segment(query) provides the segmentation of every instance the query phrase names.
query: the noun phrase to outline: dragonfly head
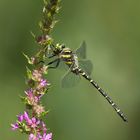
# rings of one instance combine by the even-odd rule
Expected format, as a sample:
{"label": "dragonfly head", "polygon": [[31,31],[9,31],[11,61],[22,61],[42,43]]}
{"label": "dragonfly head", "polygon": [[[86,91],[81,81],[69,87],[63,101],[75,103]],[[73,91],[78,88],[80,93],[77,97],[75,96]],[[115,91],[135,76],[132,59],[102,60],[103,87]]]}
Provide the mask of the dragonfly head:
{"label": "dragonfly head", "polygon": [[65,45],[63,44],[56,44],[55,48],[56,50],[55,51],[59,53],[62,52],[65,47]]}

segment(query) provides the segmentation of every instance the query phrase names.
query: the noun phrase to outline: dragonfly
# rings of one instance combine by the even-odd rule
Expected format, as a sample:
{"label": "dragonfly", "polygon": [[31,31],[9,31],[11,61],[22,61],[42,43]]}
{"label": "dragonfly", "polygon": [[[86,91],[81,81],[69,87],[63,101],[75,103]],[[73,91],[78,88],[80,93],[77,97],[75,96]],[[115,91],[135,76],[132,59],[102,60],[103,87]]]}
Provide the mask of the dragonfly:
{"label": "dragonfly", "polygon": [[93,66],[91,62],[91,61],[86,59],[86,43],[87,42],[83,41],[79,48],[74,51],[73,51],[69,48],[62,44],[57,44],[57,45],[52,47],[52,55],[48,57],[51,58],[56,57],[54,60],[48,63],[48,68],[57,68],[60,64],[60,62],[64,62],[68,67],[68,71],[66,73],[63,77],[61,81],[62,85],[62,87],[70,87],[74,86],[78,83],[81,76],[91,83],[99,92],[109,103],[114,109],[118,115],[122,118],[123,121],[127,122],[127,118],[121,110],[116,104],[104,90],[92,79],[90,75],[92,71]]}

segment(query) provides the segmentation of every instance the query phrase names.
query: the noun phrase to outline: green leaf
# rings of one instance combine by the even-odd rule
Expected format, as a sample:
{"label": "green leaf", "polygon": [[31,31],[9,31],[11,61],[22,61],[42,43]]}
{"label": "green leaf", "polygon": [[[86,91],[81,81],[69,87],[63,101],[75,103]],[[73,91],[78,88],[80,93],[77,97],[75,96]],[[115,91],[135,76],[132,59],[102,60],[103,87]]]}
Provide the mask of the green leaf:
{"label": "green leaf", "polygon": [[31,30],[30,32],[31,34],[34,39],[36,38],[36,36]]}
{"label": "green leaf", "polygon": [[20,96],[21,102],[22,100],[25,104],[26,98],[27,97]]}
{"label": "green leaf", "polygon": [[50,111],[49,110],[41,113],[41,117],[43,117],[47,115]]}
{"label": "green leaf", "polygon": [[28,79],[31,79],[32,77],[32,73],[30,69],[26,66],[27,74]]}
{"label": "green leaf", "polygon": [[24,52],[23,54],[27,60],[29,64],[33,64],[31,60],[28,56],[28,54],[27,56]]}

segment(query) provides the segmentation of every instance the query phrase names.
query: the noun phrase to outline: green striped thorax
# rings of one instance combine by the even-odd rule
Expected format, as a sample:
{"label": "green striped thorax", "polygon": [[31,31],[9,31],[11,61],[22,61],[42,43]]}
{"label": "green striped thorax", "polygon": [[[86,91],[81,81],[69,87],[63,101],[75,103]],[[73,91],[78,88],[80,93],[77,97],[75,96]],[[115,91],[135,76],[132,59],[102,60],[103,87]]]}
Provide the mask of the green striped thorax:
{"label": "green striped thorax", "polygon": [[73,64],[73,67],[77,67],[78,69],[78,58],[76,54],[69,48],[65,47],[65,45],[63,44],[57,44],[55,47],[54,53],[56,54],[54,55],[58,55],[58,57],[64,61],[66,65],[68,65],[70,68]]}

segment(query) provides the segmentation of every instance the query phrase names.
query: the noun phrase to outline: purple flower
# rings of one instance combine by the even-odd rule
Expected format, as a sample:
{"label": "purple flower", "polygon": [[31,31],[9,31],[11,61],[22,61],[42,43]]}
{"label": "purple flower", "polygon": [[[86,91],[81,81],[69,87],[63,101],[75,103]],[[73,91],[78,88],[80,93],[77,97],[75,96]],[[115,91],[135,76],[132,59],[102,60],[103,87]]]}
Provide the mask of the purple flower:
{"label": "purple flower", "polygon": [[39,140],[39,138],[38,137],[31,133],[29,136],[29,140]]}
{"label": "purple flower", "polygon": [[40,136],[40,140],[52,140],[52,133],[47,134],[45,133],[44,132],[43,136]]}
{"label": "purple flower", "polygon": [[46,124],[42,125],[42,120],[41,122],[38,118],[32,117],[31,119],[26,111],[25,110],[24,114],[16,116],[18,117],[18,118],[17,122],[15,124],[11,124],[12,130],[15,130],[19,128],[21,130],[23,130],[29,132],[31,130],[35,130],[36,128],[36,131],[40,131],[41,132],[42,131],[43,133],[45,129],[45,125]]}
{"label": "purple flower", "polygon": [[31,96],[33,95],[33,91],[34,90],[30,89],[26,91],[25,90],[25,94],[30,97]]}
{"label": "purple flower", "polygon": [[34,80],[36,81],[40,81],[42,77],[42,73],[38,70],[34,70],[32,75]]}
{"label": "purple flower", "polygon": [[40,98],[40,97],[35,96],[32,89],[31,89],[27,91],[25,91],[25,93],[27,96],[27,98],[28,104],[33,105],[35,105],[39,102]]}
{"label": "purple flower", "polygon": [[37,120],[34,116],[31,120],[29,125],[33,128],[35,128],[40,124],[40,120]]}
{"label": "purple flower", "polygon": [[23,115],[18,115],[17,118],[18,116],[18,121],[21,122],[22,122],[24,118]]}
{"label": "purple flower", "polygon": [[24,118],[27,124],[28,125],[33,128],[37,127],[40,123],[40,121],[34,117],[30,119],[27,112],[24,112]]}
{"label": "purple flower", "polygon": [[34,111],[37,115],[37,116],[41,116],[42,113],[46,111],[45,110],[43,106],[41,105],[34,105],[33,109]]}
{"label": "purple flower", "polygon": [[47,81],[45,79],[41,79],[40,84],[40,86],[45,87],[47,85]]}
{"label": "purple flower", "polygon": [[48,130],[47,129],[45,124],[42,120],[41,124],[42,122],[42,129],[44,133]]}
{"label": "purple flower", "polygon": [[26,122],[30,122],[30,119],[27,112],[25,110],[23,116],[23,117]]}
{"label": "purple flower", "polygon": [[19,127],[18,123],[14,123],[16,124],[11,124],[12,130],[15,130],[19,128]]}
{"label": "purple flower", "polygon": [[41,79],[37,87],[38,91],[39,90],[47,86],[47,81],[45,79]]}

